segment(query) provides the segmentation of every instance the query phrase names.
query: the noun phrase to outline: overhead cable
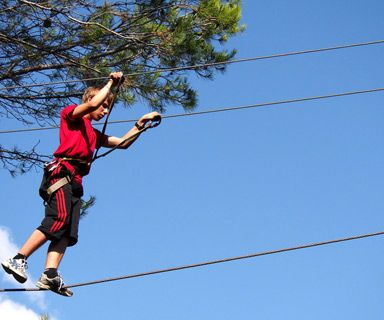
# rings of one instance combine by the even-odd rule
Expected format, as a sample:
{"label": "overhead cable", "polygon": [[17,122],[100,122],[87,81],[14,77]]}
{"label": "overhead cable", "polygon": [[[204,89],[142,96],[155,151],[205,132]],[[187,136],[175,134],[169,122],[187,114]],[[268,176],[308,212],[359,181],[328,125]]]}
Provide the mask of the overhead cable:
{"label": "overhead cable", "polygon": [[[223,108],[213,109],[204,111],[185,113],[175,114],[166,116],[162,116],[163,119],[170,118],[183,117],[201,115],[205,114],[231,111],[254,108],[271,106],[285,104],[301,102],[309,101],[314,100],[327,99],[346,96],[364,94],[377,92],[384,91],[384,88],[375,88],[373,89],[361,90],[339,93],[324,95],[284,100],[268,102],[248,105],[239,106]],[[0,134],[19,133],[23,132],[40,131],[50,130],[59,128],[59,126],[50,126],[52,127],[33,128],[23,129],[1,130]],[[127,120],[121,120],[109,121],[109,124],[114,124],[136,122],[138,119],[129,119]],[[93,125],[104,125],[104,122],[100,123],[96,123]]]}
{"label": "overhead cable", "polygon": [[[375,41],[365,42],[329,47],[299,51],[288,52],[262,56],[258,56],[254,57],[217,62],[170,68],[157,68],[153,70],[149,71],[132,73],[126,74],[123,76],[128,77],[158,73],[169,72],[181,71],[205,68],[214,66],[218,66],[230,64],[246,62],[269,59],[298,55],[314,53],[359,47],[372,45],[383,44],[384,40],[377,40]],[[108,77],[95,77],[93,78],[88,78],[80,80],[74,80],[62,81],[39,83],[34,84],[24,85],[9,86],[0,88],[0,91],[21,88],[28,88],[42,86],[63,84],[70,83],[74,83],[90,81],[103,80],[108,79]],[[91,69],[99,73],[101,72],[93,68]],[[75,63],[74,61],[70,60],[70,62]],[[81,66],[85,67],[90,68],[89,66]]]}
{"label": "overhead cable", "polygon": [[[384,231],[378,232],[347,237],[337,239],[318,242],[285,248],[260,252],[244,255],[222,259],[203,262],[181,266],[173,267],[165,269],[161,269],[152,271],[133,274],[123,276],[78,283],[66,286],[66,288],[70,288],[93,285],[103,283],[123,280],[128,279],[141,277],[163,273],[171,272],[217,264],[224,263],[232,261],[241,260],[263,256],[268,255],[303,249],[320,246],[343,242],[365,238],[384,235]],[[13,289],[0,289],[0,292],[8,292],[31,291],[46,291],[38,288],[15,288]]]}

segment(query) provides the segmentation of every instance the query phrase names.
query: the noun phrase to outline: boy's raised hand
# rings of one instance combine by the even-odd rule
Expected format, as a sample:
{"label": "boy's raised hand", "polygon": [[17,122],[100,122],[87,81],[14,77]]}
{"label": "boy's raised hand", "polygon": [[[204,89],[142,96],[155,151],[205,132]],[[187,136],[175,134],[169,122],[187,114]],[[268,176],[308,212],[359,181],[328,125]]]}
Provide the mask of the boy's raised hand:
{"label": "boy's raised hand", "polygon": [[110,72],[109,79],[113,81],[112,85],[115,86],[118,84],[120,79],[123,78],[123,73],[121,72],[112,72],[111,74]]}

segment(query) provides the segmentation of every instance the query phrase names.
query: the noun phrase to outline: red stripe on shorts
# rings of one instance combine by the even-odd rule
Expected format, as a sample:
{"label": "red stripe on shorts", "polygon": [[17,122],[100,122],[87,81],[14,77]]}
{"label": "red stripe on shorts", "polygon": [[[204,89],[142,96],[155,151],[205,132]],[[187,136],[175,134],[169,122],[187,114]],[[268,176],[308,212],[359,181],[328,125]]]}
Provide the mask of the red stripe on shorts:
{"label": "red stripe on shorts", "polygon": [[57,210],[58,214],[57,219],[51,228],[50,232],[56,232],[60,230],[63,226],[65,222],[67,216],[67,212],[66,207],[65,198],[63,190],[60,187],[60,189],[56,191],[56,196]]}
{"label": "red stripe on shorts", "polygon": [[[54,232],[54,230],[56,226],[58,217],[57,218],[56,216],[55,221],[50,230],[50,232]],[[55,194],[56,200],[56,208],[59,216],[58,204],[57,193]],[[51,185],[57,182],[60,179],[52,179]]]}
{"label": "red stripe on shorts", "polygon": [[61,220],[59,217],[59,221],[60,221],[58,228],[57,226],[57,231],[58,231],[62,228],[65,223],[67,217],[67,213],[66,206],[65,197],[63,189],[62,188],[58,190],[59,195],[60,193],[61,203],[61,207],[62,211]]}

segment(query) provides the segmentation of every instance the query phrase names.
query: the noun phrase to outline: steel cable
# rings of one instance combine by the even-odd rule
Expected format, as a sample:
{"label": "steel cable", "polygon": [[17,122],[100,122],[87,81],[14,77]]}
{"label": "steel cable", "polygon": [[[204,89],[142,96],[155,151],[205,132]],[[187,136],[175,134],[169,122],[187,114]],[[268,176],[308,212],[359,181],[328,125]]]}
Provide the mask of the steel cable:
{"label": "steel cable", "polygon": [[[194,268],[240,260],[252,258],[291,251],[326,245],[360,239],[384,235],[384,230],[379,232],[371,233],[353,236],[318,242],[274,250],[271,250],[233,257],[197,263],[157,270],[127,275],[124,276],[107,278],[93,281],[83,282],[65,286],[67,288],[72,288],[92,285],[109,282],[141,277],[163,273],[172,272],[181,270]],[[46,291],[38,288],[13,288],[11,289],[0,289],[0,292],[9,292],[32,291]]]}
{"label": "steel cable", "polygon": [[[138,72],[126,74],[123,76],[128,77],[151,74],[157,73],[181,71],[205,68],[215,66],[222,66],[230,64],[247,62],[277,58],[285,57],[290,56],[308,54],[329,51],[359,47],[372,45],[383,44],[384,40],[378,40],[374,41],[365,42],[343,45],[298,51],[288,52],[269,55],[246,58],[230,60],[226,61],[201,64],[186,66],[170,68],[156,68],[156,69],[144,72]],[[0,88],[0,91],[21,88],[27,88],[51,85],[55,85],[62,84],[84,82],[89,81],[104,80],[109,78],[107,77],[95,77],[79,80],[71,80],[65,81],[47,82],[34,84],[9,86]],[[101,72],[92,68],[96,72],[100,73]],[[75,63],[73,60],[69,62]],[[91,67],[85,66],[89,69]]]}
{"label": "steel cable", "polygon": [[[317,96],[306,97],[294,99],[275,101],[255,104],[239,106],[224,108],[213,109],[204,111],[185,113],[175,114],[166,116],[162,116],[163,119],[181,117],[193,116],[214,113],[231,111],[261,107],[264,107],[277,105],[316,100],[333,98],[346,96],[363,94],[384,91],[384,88],[375,88],[373,89],[361,90],[339,93]],[[60,128],[57,126],[51,126],[53,127],[34,128],[22,129],[4,130],[0,131],[0,134],[18,133],[22,132],[41,131],[50,130]],[[121,120],[109,121],[108,124],[128,123],[138,121],[135,119],[129,119],[127,120]],[[105,122],[93,124],[96,125],[104,125]]]}

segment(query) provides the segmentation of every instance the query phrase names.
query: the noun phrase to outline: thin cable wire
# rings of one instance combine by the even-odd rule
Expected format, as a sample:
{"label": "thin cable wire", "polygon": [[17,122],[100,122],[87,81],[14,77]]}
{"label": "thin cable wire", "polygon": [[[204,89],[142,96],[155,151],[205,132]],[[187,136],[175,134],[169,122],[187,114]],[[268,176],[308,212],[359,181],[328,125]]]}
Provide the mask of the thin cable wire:
{"label": "thin cable wire", "polygon": [[[126,77],[130,77],[140,75],[144,75],[151,74],[159,72],[163,73],[164,72],[183,71],[209,67],[214,66],[218,66],[230,64],[247,62],[261,60],[285,57],[289,56],[307,54],[314,53],[359,47],[372,45],[383,44],[384,40],[375,40],[377,41],[364,42],[344,45],[299,51],[288,52],[284,53],[261,56],[239,59],[217,62],[193,65],[189,66],[178,67],[172,68],[159,68],[149,71],[132,73],[124,75]],[[15,86],[11,86],[0,88],[0,91],[21,88],[28,88],[42,86],[64,84],[82,82],[87,81],[104,80],[109,78],[107,77],[95,77],[93,78],[88,78],[80,80],[73,80],[41,83],[26,85]]]}
{"label": "thin cable wire", "polygon": [[[231,107],[225,108],[214,109],[203,111],[177,114],[165,116],[161,117],[164,119],[201,115],[212,113],[215,113],[231,111],[254,108],[271,106],[285,104],[301,102],[309,101],[314,100],[327,99],[346,96],[364,94],[377,92],[384,91],[384,88],[375,88],[373,89],[362,90],[354,91],[318,96],[307,97],[294,99],[277,101],[255,104],[240,106]],[[35,128],[22,129],[4,130],[0,131],[0,134],[19,133],[23,132],[40,131],[50,130],[59,128],[59,126],[51,126],[53,127]],[[129,119],[127,120],[121,120],[109,121],[109,124],[129,123],[137,121],[137,119]],[[105,122],[93,124],[96,125],[104,125]]]}
{"label": "thin cable wire", "polygon": [[[156,274],[171,272],[217,264],[246,259],[269,255],[291,251],[326,245],[354,240],[371,237],[379,236],[384,235],[384,230],[379,232],[359,235],[324,241],[307,244],[291,247],[255,253],[222,259],[209,261],[181,266],[174,267],[152,271],[116,277],[97,280],[93,281],[83,282],[65,286],[66,288],[70,288],[93,285],[103,283],[117,281],[134,278],[143,277]],[[0,289],[0,292],[7,292],[30,291],[45,291],[37,288],[16,288],[14,289]]]}

